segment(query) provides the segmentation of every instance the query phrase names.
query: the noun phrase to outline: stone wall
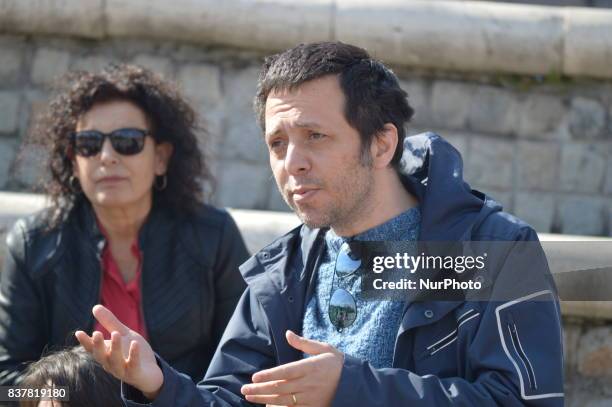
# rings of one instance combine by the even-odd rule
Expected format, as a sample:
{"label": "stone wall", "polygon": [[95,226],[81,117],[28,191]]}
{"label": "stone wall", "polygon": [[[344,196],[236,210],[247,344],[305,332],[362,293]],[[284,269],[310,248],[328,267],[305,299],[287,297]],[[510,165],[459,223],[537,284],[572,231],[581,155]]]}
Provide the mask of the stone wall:
{"label": "stone wall", "polygon": [[612,344],[610,340],[612,333],[610,322],[591,320],[578,319],[570,316],[564,316],[564,342],[566,407],[607,407],[612,405]]}
{"label": "stone wall", "polygon": [[[462,152],[465,163],[465,177],[474,187],[491,194],[509,210],[533,224],[538,231],[572,234],[612,235],[612,86],[611,82],[545,75],[499,75],[416,69],[394,66],[417,113],[408,131],[410,135],[425,130],[434,130],[446,137]],[[251,109],[258,71],[264,52],[158,40],[128,39],[86,40],[54,36],[0,35],[0,190],[25,191],[30,189],[41,172],[39,152],[31,148],[17,154],[36,114],[44,107],[49,95],[49,86],[56,77],[71,69],[98,70],[111,61],[131,62],[147,66],[178,82],[206,123],[209,135],[201,137],[219,184],[212,202],[219,205],[239,208],[287,210],[275,187],[267,161],[267,153]]]}

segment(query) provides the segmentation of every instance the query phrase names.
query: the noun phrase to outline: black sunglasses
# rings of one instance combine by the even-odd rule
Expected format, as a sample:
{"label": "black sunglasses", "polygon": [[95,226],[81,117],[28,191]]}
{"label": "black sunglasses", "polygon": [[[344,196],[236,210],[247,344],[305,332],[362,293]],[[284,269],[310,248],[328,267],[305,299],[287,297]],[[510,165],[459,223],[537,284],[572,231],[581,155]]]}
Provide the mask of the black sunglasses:
{"label": "black sunglasses", "polygon": [[[355,298],[348,290],[341,288],[336,288],[330,296],[328,309],[328,313],[331,323],[339,332],[343,329],[349,327],[355,322],[357,315],[357,306]],[[337,275],[339,280],[346,278],[354,274],[361,266],[361,262],[355,250],[353,250],[348,242],[342,244],[336,259],[334,273],[334,280]],[[334,285],[332,280],[332,290]]]}
{"label": "black sunglasses", "polygon": [[135,128],[120,128],[109,133],[105,133],[95,130],[83,130],[72,134],[72,142],[76,154],[85,157],[91,157],[97,155],[101,150],[105,139],[108,137],[114,150],[121,155],[134,155],[139,153],[143,150],[145,142],[145,137],[151,133],[146,130]]}

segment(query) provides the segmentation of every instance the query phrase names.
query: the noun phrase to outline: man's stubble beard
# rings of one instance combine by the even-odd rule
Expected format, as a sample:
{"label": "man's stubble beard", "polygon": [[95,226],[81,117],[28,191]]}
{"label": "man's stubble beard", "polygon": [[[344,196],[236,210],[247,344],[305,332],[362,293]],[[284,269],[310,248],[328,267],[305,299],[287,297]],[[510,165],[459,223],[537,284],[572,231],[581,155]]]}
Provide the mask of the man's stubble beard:
{"label": "man's stubble beard", "polygon": [[[282,191],[283,198],[302,222],[312,229],[316,228],[331,227],[337,230],[342,230],[359,218],[366,215],[372,203],[374,185],[372,168],[370,163],[359,160],[357,165],[343,172],[344,176],[337,180],[335,187],[337,191],[337,196],[343,197],[337,201],[328,203],[327,208],[321,208],[319,219],[310,218],[305,211],[301,211],[297,205],[290,199],[288,191]],[[320,186],[325,189],[329,186],[319,183]],[[302,208],[307,209],[308,204],[305,204]],[[353,175],[345,176],[352,173]]]}

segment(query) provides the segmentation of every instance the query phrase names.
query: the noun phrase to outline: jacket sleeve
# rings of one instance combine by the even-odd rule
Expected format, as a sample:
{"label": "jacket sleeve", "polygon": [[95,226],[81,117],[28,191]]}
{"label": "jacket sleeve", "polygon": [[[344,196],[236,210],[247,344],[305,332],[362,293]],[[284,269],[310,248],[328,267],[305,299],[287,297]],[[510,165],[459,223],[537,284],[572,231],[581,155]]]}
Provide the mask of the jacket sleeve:
{"label": "jacket sleeve", "polygon": [[21,380],[21,374],[29,362],[38,360],[46,343],[44,331],[43,310],[40,291],[36,287],[25,265],[26,248],[23,227],[19,221],[7,235],[6,253],[0,277],[0,385],[15,385]]}
{"label": "jacket sleeve", "polygon": [[122,384],[122,396],[127,406],[137,406],[148,405],[152,406],[193,407],[244,407],[253,405],[244,400],[240,393],[241,386],[251,382],[251,376],[258,371],[272,367],[276,362],[274,349],[269,328],[260,304],[248,287],[242,296],[222,338],[204,379],[196,386],[189,377],[176,371],[158,356],[158,362],[163,371],[164,380],[160,393],[154,401],[148,402],[139,391],[130,386]]}
{"label": "jacket sleeve", "polygon": [[218,251],[213,269],[215,277],[215,306],[213,328],[213,334],[214,344],[218,343],[233,313],[240,298],[246,287],[244,280],[239,270],[239,266],[248,259],[249,255],[241,234],[237,226],[232,217],[228,214],[223,228]]}
{"label": "jacket sleeve", "polygon": [[[544,278],[532,279],[531,293],[505,301],[479,302],[482,316],[476,329],[469,334],[469,339],[456,341],[463,344],[459,351],[465,352],[465,366],[459,366],[463,377],[438,377],[434,375],[418,375],[410,371],[397,368],[375,369],[371,365],[350,356],[346,356],[333,406],[479,406],[499,406],[510,407],[527,406],[550,407],[563,406],[563,366],[561,320],[558,301],[552,280],[547,277],[548,267],[536,235],[532,230],[525,230],[519,239],[533,242],[529,247],[536,250],[535,257],[524,258],[526,253],[514,245],[503,264],[501,273],[515,274],[518,266],[527,260],[530,264],[529,274],[539,273]],[[507,287],[503,287],[502,291],[508,292]],[[492,299],[496,298],[494,288]]]}

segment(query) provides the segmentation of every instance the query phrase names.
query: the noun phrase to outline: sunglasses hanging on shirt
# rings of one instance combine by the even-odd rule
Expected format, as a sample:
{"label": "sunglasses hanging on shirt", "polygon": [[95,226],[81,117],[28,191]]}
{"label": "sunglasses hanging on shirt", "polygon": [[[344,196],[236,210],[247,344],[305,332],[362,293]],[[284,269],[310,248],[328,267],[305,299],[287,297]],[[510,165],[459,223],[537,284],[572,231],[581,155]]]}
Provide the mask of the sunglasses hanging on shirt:
{"label": "sunglasses hanging on shirt", "polygon": [[[329,301],[328,312],[331,324],[340,332],[343,329],[349,327],[355,322],[357,315],[357,305],[354,296],[347,290],[343,288],[337,288],[331,293]],[[360,268],[362,263],[357,254],[350,246],[349,242],[344,242],[341,247],[336,258],[334,272],[334,280],[337,276],[338,281],[342,281],[356,273]],[[332,280],[332,290],[334,284]]]}

